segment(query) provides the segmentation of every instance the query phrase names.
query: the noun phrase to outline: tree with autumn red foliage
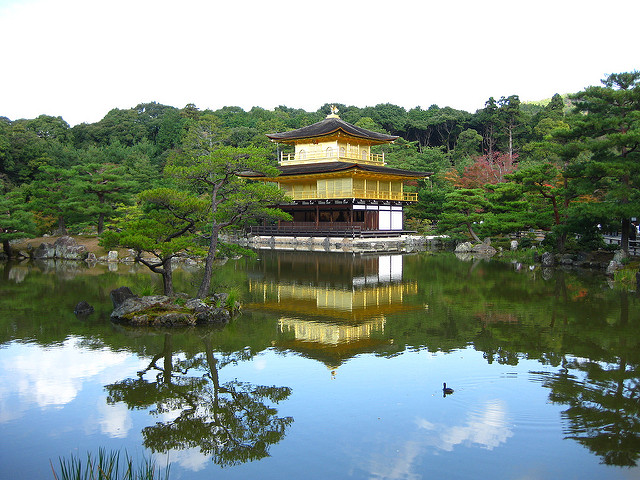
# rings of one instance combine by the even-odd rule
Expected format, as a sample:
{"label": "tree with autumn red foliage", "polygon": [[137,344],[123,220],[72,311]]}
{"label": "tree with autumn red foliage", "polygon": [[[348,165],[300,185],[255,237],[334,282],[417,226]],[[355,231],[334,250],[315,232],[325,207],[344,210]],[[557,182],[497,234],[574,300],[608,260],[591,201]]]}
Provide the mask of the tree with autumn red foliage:
{"label": "tree with autumn red foliage", "polygon": [[477,156],[473,158],[473,163],[464,168],[463,172],[460,174],[456,171],[449,172],[446,177],[455,186],[461,188],[480,188],[487,184],[495,184],[505,182],[505,175],[509,174],[515,171],[516,167],[515,162],[517,158],[517,153],[512,156],[499,152],[492,152],[494,153]]}

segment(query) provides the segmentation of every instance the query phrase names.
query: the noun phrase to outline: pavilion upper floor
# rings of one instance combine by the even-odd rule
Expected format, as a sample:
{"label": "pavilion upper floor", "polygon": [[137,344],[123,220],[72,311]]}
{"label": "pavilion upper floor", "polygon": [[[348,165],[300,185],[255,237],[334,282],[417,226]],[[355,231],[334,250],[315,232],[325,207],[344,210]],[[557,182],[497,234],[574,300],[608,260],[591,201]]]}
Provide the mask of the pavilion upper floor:
{"label": "pavilion upper floor", "polygon": [[281,166],[298,165],[325,162],[334,162],[338,161],[371,165],[384,166],[385,162],[384,153],[374,153],[371,149],[372,145],[365,142],[357,141],[344,136],[337,135],[322,140],[316,139],[295,143],[295,152],[281,152],[279,162]]}
{"label": "pavilion upper floor", "polygon": [[418,193],[406,191],[403,181],[383,176],[361,175],[357,171],[338,176],[326,176],[318,178],[305,178],[277,177],[275,182],[286,194],[290,198],[295,201],[306,200],[323,200],[348,199],[398,201],[403,202],[416,202]]}

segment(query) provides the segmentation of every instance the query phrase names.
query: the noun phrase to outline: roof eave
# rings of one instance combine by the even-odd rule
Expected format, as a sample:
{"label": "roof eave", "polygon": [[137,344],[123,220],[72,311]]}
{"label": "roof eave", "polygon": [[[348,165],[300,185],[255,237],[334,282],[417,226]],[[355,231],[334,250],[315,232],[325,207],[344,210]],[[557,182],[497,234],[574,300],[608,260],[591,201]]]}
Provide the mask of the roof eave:
{"label": "roof eave", "polygon": [[314,135],[308,135],[292,137],[279,137],[278,134],[265,134],[272,141],[278,143],[294,143],[301,140],[310,139],[314,139],[332,136],[338,132],[341,132],[345,135],[351,137],[365,140],[372,143],[380,144],[391,143],[400,137],[396,136],[389,136],[389,139],[378,139],[362,135],[357,135],[340,128],[336,128],[336,129],[325,133]]}

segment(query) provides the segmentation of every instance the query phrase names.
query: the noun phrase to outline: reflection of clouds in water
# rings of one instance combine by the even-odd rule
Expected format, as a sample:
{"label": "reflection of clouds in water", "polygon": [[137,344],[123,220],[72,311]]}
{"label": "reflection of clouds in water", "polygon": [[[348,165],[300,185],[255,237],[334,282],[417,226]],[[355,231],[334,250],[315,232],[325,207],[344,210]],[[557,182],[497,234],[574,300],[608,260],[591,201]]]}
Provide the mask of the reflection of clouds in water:
{"label": "reflection of clouds in water", "polygon": [[422,478],[422,473],[415,473],[416,465],[429,448],[447,451],[452,451],[456,445],[464,444],[475,445],[485,449],[491,450],[506,442],[513,434],[508,422],[505,404],[497,399],[486,403],[478,411],[469,413],[465,424],[460,426],[450,426],[443,424],[435,424],[423,418],[416,419],[418,430],[412,434],[401,443],[387,443],[388,447],[382,453],[376,452],[366,468],[372,479],[402,479],[411,480]]}
{"label": "reflection of clouds in water", "polygon": [[259,356],[261,357],[258,357],[253,361],[254,367],[256,370],[260,371],[265,369],[267,365],[267,359],[263,356]]}
{"label": "reflection of clouds in water", "polygon": [[9,394],[10,388],[4,385],[0,385],[0,423],[5,423],[18,418],[22,417],[24,409],[22,406],[15,407],[10,403],[9,398]]}
{"label": "reflection of clouds in water", "polygon": [[132,421],[130,413],[127,407],[123,402],[119,402],[113,405],[109,405],[101,398],[97,404],[97,409],[99,416],[98,422],[100,426],[102,433],[113,438],[126,438],[130,429],[132,428]]}
{"label": "reflection of clouds in water", "polygon": [[370,462],[368,469],[371,479],[399,479],[416,480],[422,478],[422,474],[412,473],[416,459],[420,456],[425,447],[415,440],[411,440],[406,442],[397,449],[392,446],[384,454],[375,456]]}
{"label": "reflection of clouds in water", "polygon": [[205,468],[211,461],[211,457],[202,453],[199,448],[195,447],[182,450],[170,450],[165,453],[158,453],[154,454],[154,458],[157,467],[164,468],[168,461],[173,464],[177,464],[188,470],[196,472]]}
{"label": "reflection of clouds in water", "polygon": [[477,445],[488,450],[492,450],[501,444],[514,434],[508,424],[505,404],[497,399],[486,403],[480,411],[469,413],[466,425],[452,426],[436,425],[422,418],[416,421],[419,428],[433,432],[432,442],[430,444],[443,450],[451,451],[455,445],[466,443]]}
{"label": "reflection of clouds in water", "polygon": [[486,403],[482,411],[474,412],[469,415],[466,425],[450,427],[443,431],[440,435],[439,442],[436,446],[446,451],[451,451],[455,445],[466,443],[474,444],[486,449],[491,450],[503,443],[513,434],[507,422],[506,407],[503,402],[496,400]]}
{"label": "reflection of clouds in water", "polygon": [[[13,411],[24,411],[34,402],[39,408],[50,407],[60,408],[74,400],[88,380],[97,380],[104,384],[117,381],[134,372],[139,365],[133,365],[129,368],[122,367],[132,354],[125,352],[115,352],[107,348],[91,349],[82,346],[83,339],[79,337],[70,337],[61,343],[50,347],[43,347],[38,345],[13,343],[2,349],[0,357],[0,398],[14,397]],[[4,414],[4,407],[7,406],[4,401],[0,405],[0,422],[21,416],[20,414]]]}

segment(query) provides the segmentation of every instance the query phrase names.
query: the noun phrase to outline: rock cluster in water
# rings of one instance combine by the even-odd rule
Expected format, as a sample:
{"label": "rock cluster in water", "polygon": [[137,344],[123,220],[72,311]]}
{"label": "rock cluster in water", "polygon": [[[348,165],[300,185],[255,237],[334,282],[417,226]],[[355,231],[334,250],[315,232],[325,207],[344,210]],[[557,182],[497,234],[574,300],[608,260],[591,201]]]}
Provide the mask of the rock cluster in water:
{"label": "rock cluster in water", "polygon": [[[544,268],[561,266],[562,267],[568,267],[605,270],[607,274],[612,275],[618,269],[623,267],[625,259],[629,256],[619,249],[615,254],[608,252],[598,251],[588,252],[556,254],[549,252],[545,252],[538,256],[533,257],[533,260],[538,263]],[[489,258],[496,254],[501,252],[492,247],[488,239],[483,242],[478,244],[473,244],[470,242],[463,242],[458,244],[455,249],[455,253],[458,258],[462,260],[470,260],[476,258]],[[510,248],[512,252],[519,248],[518,242],[514,240],[510,242]]]}
{"label": "rock cluster in water", "polygon": [[232,315],[238,311],[239,307],[237,303],[231,309],[220,306],[227,303],[228,294],[217,294],[204,300],[200,299],[189,299],[183,296],[169,297],[164,295],[146,296],[141,297],[134,295],[128,287],[121,287],[110,292],[114,308],[110,319],[115,322],[139,326],[192,326],[200,324],[224,324],[228,323]]}

